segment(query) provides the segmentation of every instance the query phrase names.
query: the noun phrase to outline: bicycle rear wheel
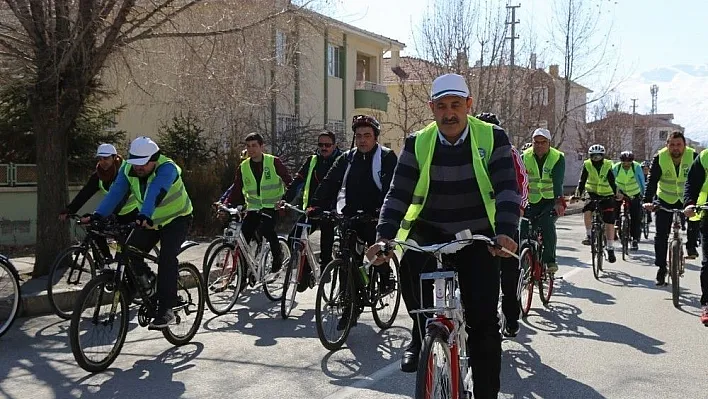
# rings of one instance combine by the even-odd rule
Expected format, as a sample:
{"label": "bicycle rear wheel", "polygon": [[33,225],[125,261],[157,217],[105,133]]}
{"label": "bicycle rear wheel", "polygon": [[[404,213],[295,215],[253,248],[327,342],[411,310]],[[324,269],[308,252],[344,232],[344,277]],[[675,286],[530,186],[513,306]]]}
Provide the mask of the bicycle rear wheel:
{"label": "bicycle rear wheel", "polygon": [[245,267],[243,263],[243,259],[240,249],[235,249],[232,244],[223,244],[213,251],[211,258],[203,270],[206,299],[206,304],[213,314],[222,315],[228,312],[232,309],[236,302],[243,286],[242,282],[245,277]]}
{"label": "bicycle rear wheel", "polygon": [[377,271],[370,274],[373,281],[371,292],[373,318],[377,326],[382,330],[390,328],[396,318],[400,303],[401,297],[399,273],[399,262],[396,256],[391,257],[391,274],[389,284],[387,286],[383,275]]}
{"label": "bicycle rear wheel", "polygon": [[47,282],[47,295],[49,303],[55,314],[68,321],[71,317],[77,292],[84,288],[89,281],[96,275],[96,271],[93,259],[88,249],[80,245],[75,245],[66,249],[58,255],[53,264]]}
{"label": "bicycle rear wheel", "polygon": [[528,246],[522,249],[520,257],[521,275],[520,297],[521,311],[522,317],[527,317],[528,313],[529,313],[533,298],[533,281],[534,259],[533,250]]}
{"label": "bicycle rear wheel", "polygon": [[[103,273],[90,281],[82,290],[77,299],[69,328],[69,336],[71,349],[75,359],[80,367],[89,372],[97,372],[102,371],[109,367],[119,355],[126,338],[129,321],[128,293],[123,286],[118,292],[115,290],[115,273]],[[109,336],[109,342],[103,343],[92,343],[92,338],[99,338]],[[103,355],[98,353],[106,351]]]}
{"label": "bicycle rear wheel", "polygon": [[680,263],[683,256],[681,243],[678,241],[671,241],[669,264],[672,290],[672,300],[674,307],[679,308],[680,306],[679,300],[680,298]]}
{"label": "bicycle rear wheel", "polygon": [[458,370],[452,367],[452,358],[455,354],[451,353],[450,347],[448,344],[449,334],[447,330],[437,326],[431,326],[426,333],[419,360],[416,381],[415,398],[420,399],[443,398],[453,398],[453,381],[459,380],[454,378],[454,374],[459,374]]}
{"label": "bicycle rear wheel", "polygon": [[194,265],[190,263],[184,262],[179,264],[178,269],[178,287],[177,294],[178,296],[176,305],[173,309],[175,313],[176,320],[176,324],[162,330],[163,335],[167,341],[174,345],[179,346],[190,342],[199,329],[203,316],[205,300],[205,291],[202,276]]}
{"label": "bicycle rear wheel", "polygon": [[0,337],[6,333],[12,325],[19,312],[21,299],[21,290],[19,276],[17,271],[10,261],[0,255]]}
{"label": "bicycle rear wheel", "polygon": [[342,347],[346,340],[354,321],[354,284],[352,280],[353,274],[348,272],[349,265],[341,259],[333,259],[325,268],[320,278],[316,298],[315,313],[317,333],[320,341],[326,349],[333,351]]}

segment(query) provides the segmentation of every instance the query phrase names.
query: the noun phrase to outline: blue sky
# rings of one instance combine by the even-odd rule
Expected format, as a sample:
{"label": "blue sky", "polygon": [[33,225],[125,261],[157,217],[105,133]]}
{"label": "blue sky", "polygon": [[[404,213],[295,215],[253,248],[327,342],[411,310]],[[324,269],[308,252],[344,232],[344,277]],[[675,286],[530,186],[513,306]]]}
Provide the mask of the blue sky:
{"label": "blue sky", "polygon": [[[665,66],[683,64],[708,64],[708,52],[703,49],[708,40],[708,0],[591,0],[601,4],[605,15],[601,29],[612,28],[611,42],[616,46],[616,53],[620,60],[620,70],[627,75]],[[334,17],[362,28],[406,43],[409,55],[415,55],[412,31],[424,15],[430,0],[340,0],[330,14]],[[517,11],[517,17],[520,21],[520,34],[529,36],[531,30],[544,42],[548,40],[553,14],[553,0],[516,0],[511,3],[522,5]],[[562,63],[562,58],[548,54],[545,64]],[[504,8],[506,0],[488,0]]]}

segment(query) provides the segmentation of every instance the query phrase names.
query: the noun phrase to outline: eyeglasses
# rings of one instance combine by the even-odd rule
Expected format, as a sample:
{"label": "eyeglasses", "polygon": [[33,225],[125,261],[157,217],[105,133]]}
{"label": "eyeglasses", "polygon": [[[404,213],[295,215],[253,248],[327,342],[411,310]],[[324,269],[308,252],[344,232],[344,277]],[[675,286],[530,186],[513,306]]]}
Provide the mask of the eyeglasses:
{"label": "eyeglasses", "polygon": [[323,148],[328,148],[332,147],[333,144],[332,143],[328,143],[318,142],[318,147]]}

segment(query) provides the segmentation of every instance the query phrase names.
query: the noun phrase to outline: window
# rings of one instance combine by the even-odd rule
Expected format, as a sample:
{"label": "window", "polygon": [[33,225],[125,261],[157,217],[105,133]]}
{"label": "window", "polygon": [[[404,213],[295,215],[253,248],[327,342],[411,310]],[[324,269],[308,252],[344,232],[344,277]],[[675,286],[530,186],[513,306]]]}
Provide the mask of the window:
{"label": "window", "polygon": [[286,47],[287,41],[286,34],[279,30],[277,30],[275,40],[275,51],[276,63],[279,65],[286,65]]}
{"label": "window", "polygon": [[341,58],[341,48],[335,45],[329,44],[328,47],[327,58],[328,56],[328,75],[333,77],[337,77],[342,78]]}
{"label": "window", "polygon": [[662,140],[666,140],[668,136],[668,132],[667,130],[663,130],[659,132],[659,139]]}
{"label": "window", "polygon": [[548,106],[548,87],[536,87],[532,89],[530,101],[532,106]]}

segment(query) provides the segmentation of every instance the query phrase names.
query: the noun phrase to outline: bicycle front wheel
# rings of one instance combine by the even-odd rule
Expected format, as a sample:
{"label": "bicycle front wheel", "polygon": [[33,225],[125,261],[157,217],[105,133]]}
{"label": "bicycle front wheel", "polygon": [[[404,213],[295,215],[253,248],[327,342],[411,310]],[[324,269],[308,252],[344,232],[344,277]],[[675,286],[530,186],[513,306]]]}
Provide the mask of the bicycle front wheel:
{"label": "bicycle front wheel", "polygon": [[[277,278],[273,281],[263,283],[263,289],[267,298],[272,301],[280,301],[282,298],[284,290],[284,273],[282,273],[282,267],[288,266],[290,259],[290,248],[287,242],[287,238],[278,236],[278,239],[282,256],[282,261],[281,272]],[[272,255],[271,251],[268,251],[265,256],[264,266],[266,267],[266,270],[271,270],[272,266]]]}
{"label": "bicycle front wheel", "polygon": [[591,232],[591,240],[590,240],[592,259],[592,264],[593,274],[595,279],[599,279],[599,271],[600,267],[599,265],[603,256],[601,247],[599,235],[594,228]]}
{"label": "bicycle front wheel", "polygon": [[333,351],[342,347],[346,340],[354,320],[354,294],[353,281],[350,281],[352,276],[347,270],[348,264],[340,259],[333,259],[325,268],[320,278],[316,298],[315,313],[317,333],[320,341],[326,349]]}
{"label": "bicycle front wheel", "polygon": [[243,263],[243,259],[240,249],[235,249],[232,244],[223,244],[212,251],[211,258],[203,270],[203,279],[205,287],[206,299],[206,304],[213,314],[222,315],[228,312],[232,309],[236,302],[243,286],[242,282],[245,277],[245,267]]}
{"label": "bicycle front wheel", "polygon": [[[215,237],[210,243],[205,251],[204,256],[202,262],[202,270],[204,271],[212,257],[212,254],[215,253],[215,249],[221,246],[226,241],[221,237]],[[203,277],[206,282],[207,278],[206,272]]]}
{"label": "bicycle front wheel", "polygon": [[47,282],[47,295],[49,303],[55,314],[68,321],[71,317],[77,292],[84,288],[89,281],[96,275],[94,261],[88,249],[80,245],[76,245],[66,249],[58,255],[53,264]]}
{"label": "bicycle front wheel", "polygon": [[129,314],[127,291],[123,288],[116,290],[114,273],[104,273],[91,280],[82,290],[77,299],[69,328],[69,336],[71,349],[75,359],[80,367],[89,372],[96,372],[103,371],[111,365],[120,353],[127,334]]}
{"label": "bicycle front wheel", "polygon": [[388,281],[384,281],[387,277],[376,269],[371,275],[373,282],[371,286],[371,297],[373,317],[376,324],[382,330],[390,328],[395,320],[400,304],[401,297],[399,273],[399,262],[396,256],[391,257],[391,273]]}
{"label": "bicycle front wheel", "polygon": [[623,217],[621,225],[621,231],[620,233],[622,237],[621,241],[622,245],[622,259],[625,260],[629,253],[630,228],[629,224],[629,220],[627,217]]}
{"label": "bicycle front wheel", "polygon": [[452,365],[452,357],[456,355],[451,352],[451,348],[448,344],[449,334],[447,330],[433,325],[427,332],[422,348],[419,360],[416,380],[415,399],[448,398],[454,398],[454,388],[453,381],[459,381],[459,378],[454,378],[453,373],[460,374]]}
{"label": "bicycle front wheel", "polygon": [[669,262],[672,291],[672,299],[674,307],[679,308],[680,306],[679,300],[680,296],[680,263],[682,259],[682,249],[680,241],[672,241],[670,251],[670,264]]}
{"label": "bicycle front wheel", "polygon": [[282,319],[287,319],[295,305],[295,300],[300,277],[301,279],[301,270],[305,260],[303,256],[295,252],[295,255],[291,255],[290,260],[286,266],[283,284],[283,293],[281,300],[281,309],[280,311]]}
{"label": "bicycle front wheel", "polygon": [[643,221],[642,225],[643,235],[645,239],[648,239],[650,225],[649,224],[649,215],[648,211],[645,210],[643,213]]}
{"label": "bicycle front wheel", "polygon": [[19,312],[21,297],[21,290],[18,273],[10,261],[0,257],[0,337],[6,333],[12,325]]}
{"label": "bicycle front wheel", "polygon": [[521,276],[520,295],[520,300],[522,317],[527,317],[532,303],[533,295],[533,285],[534,257],[532,249],[528,246],[522,249],[520,257]]}
{"label": "bicycle front wheel", "polygon": [[540,278],[538,282],[539,296],[543,305],[548,305],[553,292],[554,286],[554,275],[548,273],[544,266]]}
{"label": "bicycle front wheel", "polygon": [[174,345],[179,346],[190,342],[199,329],[203,316],[205,300],[205,290],[201,275],[196,267],[190,263],[184,262],[179,264],[178,271],[177,293],[178,297],[174,309],[176,320],[176,324],[170,326],[166,329],[162,330],[163,335],[167,341]]}

